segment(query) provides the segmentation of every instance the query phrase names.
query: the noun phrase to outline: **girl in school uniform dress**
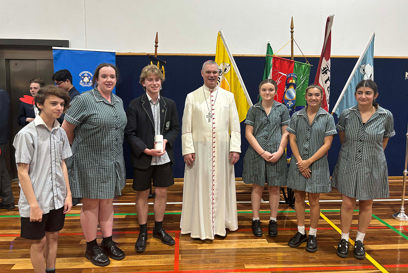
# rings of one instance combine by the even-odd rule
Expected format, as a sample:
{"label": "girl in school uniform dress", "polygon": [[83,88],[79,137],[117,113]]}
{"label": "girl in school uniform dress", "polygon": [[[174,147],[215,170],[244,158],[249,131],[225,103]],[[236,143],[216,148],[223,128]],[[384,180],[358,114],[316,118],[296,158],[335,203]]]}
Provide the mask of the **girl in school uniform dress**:
{"label": "girl in school uniform dress", "polygon": [[364,237],[372,217],[373,198],[389,198],[388,173],[384,151],[390,137],[394,136],[393,119],[391,112],[379,106],[375,101],[378,96],[377,85],[371,80],[363,80],[356,87],[355,97],[357,102],[356,106],[344,110],[339,117],[337,127],[342,145],[332,179],[333,186],[342,194],[341,219],[342,234],[337,251],[338,256],[344,258],[348,257],[349,241],[349,232],[352,221],[354,208],[357,200],[359,200],[359,209],[358,228],[354,252],[354,258],[365,259]]}
{"label": "girl in school uniform dress", "polygon": [[[291,247],[297,247],[307,240],[306,250],[309,252],[314,252],[318,250],[316,236],[317,227],[320,216],[320,210],[319,199],[320,193],[327,193],[331,191],[329,167],[327,153],[330,148],[334,135],[337,134],[333,117],[326,111],[320,107],[323,97],[323,91],[321,87],[316,85],[310,85],[306,90],[305,98],[307,103],[306,107],[292,115],[287,131],[289,132],[290,145],[292,150],[292,154],[287,184],[288,188],[292,188],[295,192],[295,206],[298,228],[298,232],[290,240],[288,244]],[[307,237],[305,231],[305,205],[306,193],[308,193],[308,198],[310,205],[310,227],[309,236]]]}
{"label": "girl in school uniform dress", "polygon": [[268,232],[269,237],[276,237],[278,233],[277,224],[277,214],[279,203],[281,186],[286,186],[287,170],[285,151],[288,141],[288,134],[286,128],[290,119],[288,110],[286,106],[274,100],[277,89],[277,83],[271,79],[266,79],[260,83],[259,90],[262,101],[252,106],[249,110],[245,121],[246,127],[245,135],[250,145],[244,157],[243,180],[246,184],[253,184],[251,199],[253,214],[252,226],[253,234],[257,237],[262,237],[262,232],[259,214],[260,207],[263,189],[267,183],[269,193],[270,217]]}

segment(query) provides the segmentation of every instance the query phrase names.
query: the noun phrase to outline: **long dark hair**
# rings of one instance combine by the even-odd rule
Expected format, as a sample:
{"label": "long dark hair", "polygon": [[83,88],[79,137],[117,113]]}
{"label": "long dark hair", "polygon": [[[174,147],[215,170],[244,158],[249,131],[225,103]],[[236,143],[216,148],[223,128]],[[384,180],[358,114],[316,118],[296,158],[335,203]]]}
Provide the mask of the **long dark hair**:
{"label": "long dark hair", "polygon": [[[378,92],[378,88],[375,82],[369,79],[367,80],[363,80],[358,83],[355,89],[355,94],[359,88],[363,87],[367,87],[373,90],[374,94],[374,97],[376,96]],[[379,106],[379,105],[374,98],[373,103],[373,105],[377,110]]]}

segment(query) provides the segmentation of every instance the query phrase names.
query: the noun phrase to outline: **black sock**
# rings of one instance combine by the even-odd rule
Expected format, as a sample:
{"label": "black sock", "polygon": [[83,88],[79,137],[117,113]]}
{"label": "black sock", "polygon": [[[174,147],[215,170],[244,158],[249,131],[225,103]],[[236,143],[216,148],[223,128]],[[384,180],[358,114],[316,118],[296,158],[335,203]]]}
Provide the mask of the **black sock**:
{"label": "black sock", "polygon": [[147,224],[142,224],[144,225],[139,225],[140,227],[140,233],[144,233],[147,234]]}
{"label": "black sock", "polygon": [[92,241],[88,242],[87,243],[87,251],[91,251],[94,246],[98,246],[96,238]]}
{"label": "black sock", "polygon": [[103,244],[105,245],[112,241],[112,236],[107,237],[105,238],[104,236],[103,240]]}
{"label": "black sock", "polygon": [[55,273],[55,268],[51,269],[46,269],[46,273]]}
{"label": "black sock", "polygon": [[156,232],[160,232],[158,231],[162,230],[162,221],[159,222],[155,221],[155,225],[154,230]]}

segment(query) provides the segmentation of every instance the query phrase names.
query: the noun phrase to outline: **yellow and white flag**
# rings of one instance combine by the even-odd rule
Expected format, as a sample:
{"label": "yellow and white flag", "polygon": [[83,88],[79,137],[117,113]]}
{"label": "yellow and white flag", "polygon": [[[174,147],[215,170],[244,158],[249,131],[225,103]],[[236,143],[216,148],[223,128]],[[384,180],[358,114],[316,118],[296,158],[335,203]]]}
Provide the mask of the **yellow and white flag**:
{"label": "yellow and white flag", "polygon": [[218,34],[216,50],[215,61],[220,67],[220,72],[218,81],[218,85],[222,88],[229,91],[233,93],[235,98],[235,102],[237,107],[240,122],[245,120],[248,109],[252,106],[252,102],[248,94],[247,90],[239,72],[238,68],[229,50],[222,32],[221,29]]}

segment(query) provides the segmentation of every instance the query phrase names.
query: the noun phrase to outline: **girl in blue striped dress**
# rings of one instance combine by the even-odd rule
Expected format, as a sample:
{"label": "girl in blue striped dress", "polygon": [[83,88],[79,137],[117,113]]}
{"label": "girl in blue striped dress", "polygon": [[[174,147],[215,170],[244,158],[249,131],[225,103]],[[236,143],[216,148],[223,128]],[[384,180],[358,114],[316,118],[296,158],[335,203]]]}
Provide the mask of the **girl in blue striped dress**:
{"label": "girl in blue striped dress", "polygon": [[338,256],[344,258],[348,257],[349,241],[349,232],[352,221],[354,208],[357,200],[359,200],[359,209],[358,228],[354,252],[354,258],[365,259],[364,237],[372,217],[373,198],[389,198],[388,173],[384,151],[390,137],[394,136],[393,119],[391,112],[379,106],[374,100],[378,97],[377,84],[371,80],[362,80],[356,87],[355,97],[357,105],[341,112],[338,122],[337,127],[342,145],[332,179],[333,186],[342,194],[341,219],[342,234],[337,251]]}
{"label": "girl in blue striped dress", "polygon": [[278,233],[277,224],[277,214],[280,196],[280,186],[286,186],[287,170],[285,151],[288,141],[288,135],[286,128],[289,122],[289,113],[286,106],[274,100],[277,90],[277,83],[271,79],[266,79],[260,83],[259,90],[262,101],[250,107],[245,121],[246,127],[245,135],[250,145],[244,157],[243,180],[245,184],[253,184],[251,199],[253,214],[252,226],[253,234],[257,237],[262,237],[262,230],[259,215],[262,193],[266,183],[268,186],[269,195],[270,215],[268,234],[271,237],[276,237]]}
{"label": "girl in blue striped dress", "polygon": [[[292,154],[288,178],[287,186],[295,191],[295,207],[298,227],[298,231],[288,244],[291,247],[297,247],[307,241],[306,249],[309,253],[317,251],[317,245],[316,234],[320,213],[319,197],[321,193],[326,193],[331,191],[330,177],[327,153],[330,148],[334,135],[337,134],[333,117],[326,111],[320,107],[323,97],[323,91],[321,87],[317,85],[310,85],[306,90],[305,98],[308,106],[293,114],[287,129],[289,133],[290,145],[292,150]],[[305,205],[306,193],[308,193],[308,198],[310,205],[310,227],[309,236],[307,237],[305,231]]]}

